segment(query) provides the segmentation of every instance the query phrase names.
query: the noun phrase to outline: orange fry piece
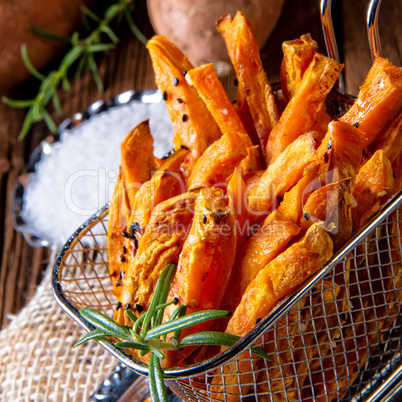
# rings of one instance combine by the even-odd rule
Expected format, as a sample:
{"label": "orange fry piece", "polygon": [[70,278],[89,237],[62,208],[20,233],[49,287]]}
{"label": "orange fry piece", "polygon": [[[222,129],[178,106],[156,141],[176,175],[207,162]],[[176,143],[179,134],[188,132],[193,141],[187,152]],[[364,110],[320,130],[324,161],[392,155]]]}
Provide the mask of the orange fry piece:
{"label": "orange fry piece", "polygon": [[267,165],[271,164],[286,148],[290,144],[301,135],[311,130],[316,120],[318,110],[324,103],[327,95],[337,80],[340,72],[343,66],[332,59],[317,53],[314,57],[304,74],[298,90],[294,96],[290,101],[282,114],[278,123],[272,131],[267,142],[266,155]]}
{"label": "orange fry piece", "polygon": [[122,307],[115,312],[114,319],[121,324],[131,324],[129,320],[124,313],[125,309],[129,309],[135,313],[139,313],[148,309],[150,300],[161,271],[169,263],[177,262],[180,253],[191,226],[194,213],[194,205],[198,195],[198,191],[192,191],[169,199],[158,204],[152,211],[150,220],[142,237],[135,257],[125,273],[125,283],[119,300]]}
{"label": "orange fry piece", "polygon": [[297,39],[283,42],[282,46],[283,56],[280,72],[282,93],[287,103],[296,93],[299,88],[301,82],[304,74],[317,51],[318,47],[317,43],[312,38],[310,34],[306,34]]}
{"label": "orange fry piece", "polygon": [[352,209],[353,227],[355,231],[359,230],[364,224],[368,222],[369,218],[379,211],[380,207],[391,197],[394,191],[394,181],[392,167],[390,162],[382,150],[378,150],[374,154],[360,169],[357,175],[355,188],[353,194],[356,201],[356,206]]}
{"label": "orange fry piece", "polygon": [[237,132],[243,134],[248,134],[241,120],[227,94],[218,76],[212,63],[210,63],[195,68],[187,72],[187,75],[190,79],[191,83],[196,89],[204,101],[208,109],[211,113],[223,134],[231,132]]}
{"label": "orange fry piece", "polygon": [[150,179],[152,171],[155,171],[155,162],[153,152],[153,138],[150,132],[148,121],[144,121],[136,126],[126,137],[121,146],[121,160],[122,176],[124,183],[126,194],[126,208],[127,222],[131,214],[132,208],[135,202],[135,195],[143,183]]}
{"label": "orange fry piece", "polygon": [[401,154],[402,150],[402,111],[395,119],[378,137],[369,147],[369,150],[374,154],[376,150],[383,150],[385,155],[391,163]]}
{"label": "orange fry piece", "polygon": [[274,95],[269,83],[262,65],[257,40],[250,24],[241,12],[238,12],[234,18],[227,14],[220,18],[217,22],[217,29],[222,35],[227,47],[229,56],[236,72],[239,87],[245,92],[247,101],[260,142],[264,154],[268,137],[273,127],[277,124],[279,117]]}
{"label": "orange fry piece", "polygon": [[187,183],[189,189],[205,185],[207,186],[220,185],[224,184],[226,179],[231,175],[242,159],[246,157],[248,153],[247,148],[253,147],[248,135],[234,132],[230,132],[225,134],[211,145],[208,148],[198,160],[195,165]]}
{"label": "orange fry piece", "polygon": [[340,118],[340,120],[358,126],[365,136],[361,143],[363,149],[369,146],[383,130],[402,110],[402,67],[395,66],[388,60],[377,56],[363,84],[360,89],[357,99],[353,105],[345,115]]}
{"label": "orange fry piece", "polygon": [[185,187],[182,175],[180,169],[182,163],[189,150],[181,148],[168,157],[154,173],[151,179],[146,182],[141,186],[136,195],[128,227],[135,223],[144,231],[149,220],[153,208],[161,202],[175,196],[185,192]]}
{"label": "orange fry piece", "polygon": [[[169,294],[170,300],[177,296],[180,304],[187,305],[187,313],[210,309],[219,309],[228,284],[236,252],[235,217],[230,207],[228,199],[223,190],[211,187],[202,189],[196,201],[194,218],[189,235],[184,243],[183,250],[180,256],[176,273],[172,282]],[[166,353],[166,358],[163,364],[167,366],[176,365],[192,352],[193,348],[185,348],[181,350]],[[193,327],[182,330],[183,337],[193,333],[208,330],[211,326],[212,322],[204,322]],[[172,305],[165,310],[165,322],[171,314],[177,307]]]}
{"label": "orange fry piece", "polygon": [[221,133],[214,119],[194,87],[190,86],[187,82],[183,74],[193,67],[185,55],[172,43],[165,37],[161,35],[157,35],[148,41],[147,45],[152,61],[157,86],[163,94],[170,118],[173,122],[174,138],[173,142],[176,148],[183,146],[189,147],[190,151],[183,164],[183,172],[185,179],[190,175],[193,165],[203,153],[207,147],[220,137]]}
{"label": "orange fry piece", "polygon": [[285,192],[295,185],[301,178],[304,174],[306,169],[317,163],[317,153],[315,149],[315,142],[311,133],[306,133],[298,138],[278,157],[274,163],[269,166],[261,177],[257,185],[251,191],[250,195],[248,196],[250,211],[254,216],[255,220],[264,217],[276,202],[278,196],[283,198]]}

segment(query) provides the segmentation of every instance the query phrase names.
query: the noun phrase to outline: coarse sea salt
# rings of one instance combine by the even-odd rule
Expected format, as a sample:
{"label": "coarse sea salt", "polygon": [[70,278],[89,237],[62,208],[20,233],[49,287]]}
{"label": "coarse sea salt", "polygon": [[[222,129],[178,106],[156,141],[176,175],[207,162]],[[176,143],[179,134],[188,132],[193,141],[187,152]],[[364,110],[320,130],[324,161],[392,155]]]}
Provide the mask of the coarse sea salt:
{"label": "coarse sea salt", "polygon": [[121,158],[120,146],[126,135],[140,122],[149,119],[150,129],[154,139],[154,155],[160,158],[172,149],[173,129],[163,102],[151,103],[144,103],[140,101],[134,101],[128,104],[110,109],[94,116],[77,128],[63,131],[60,142],[51,147],[50,152],[44,149],[42,159],[35,167],[35,174],[31,175],[24,196],[24,204],[22,216],[32,234],[48,240],[56,247],[60,247],[83,223],[110,200],[114,190]]}

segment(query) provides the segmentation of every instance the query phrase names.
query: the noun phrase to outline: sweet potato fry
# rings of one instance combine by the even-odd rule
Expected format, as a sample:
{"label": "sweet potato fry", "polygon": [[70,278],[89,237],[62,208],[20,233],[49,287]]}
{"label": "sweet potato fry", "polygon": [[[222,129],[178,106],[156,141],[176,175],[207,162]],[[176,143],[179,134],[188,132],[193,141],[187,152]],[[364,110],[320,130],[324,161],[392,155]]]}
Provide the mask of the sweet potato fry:
{"label": "sweet potato fry", "polygon": [[218,140],[208,147],[208,148],[198,160],[195,165],[187,183],[189,189],[201,186],[211,186],[224,183],[227,178],[231,175],[242,159],[246,157],[248,153],[247,148],[252,147],[251,139],[246,135],[231,132],[224,135]]}
{"label": "sweet potato fry", "polygon": [[274,163],[270,165],[260,179],[258,184],[252,190],[248,198],[250,210],[256,220],[260,220],[267,215],[269,210],[276,202],[278,196],[283,198],[285,192],[298,182],[308,168],[318,163],[313,136],[310,132],[301,136],[291,144],[287,148]]}
{"label": "sweet potato fry", "polygon": [[317,43],[312,38],[310,34],[306,34],[297,39],[283,42],[282,46],[283,56],[280,72],[281,86],[285,101],[288,103],[298,90],[304,74],[317,51],[318,47]]}
{"label": "sweet potato fry", "polygon": [[241,12],[238,12],[234,18],[227,14],[220,18],[217,22],[217,29],[222,35],[226,43],[229,56],[235,69],[240,88],[245,92],[247,101],[260,142],[263,153],[265,153],[266,144],[269,134],[278,121],[279,115],[274,96],[261,62],[257,41],[250,23],[249,23]]}
{"label": "sweet potato fry", "polygon": [[[107,241],[109,264],[109,273],[111,277],[113,286],[113,294],[118,298],[121,292],[122,287],[121,277],[121,273],[124,269],[122,261],[122,256],[127,254],[123,252],[123,246],[125,246],[125,237],[123,237],[122,232],[127,228],[127,220],[124,206],[125,204],[124,199],[126,195],[122,175],[122,170],[120,166],[115,189],[109,205],[109,213],[108,226]],[[126,257],[124,257],[124,263]]]}
{"label": "sweet potato fry", "polygon": [[395,182],[395,190],[394,188],[395,193],[396,193],[402,190],[402,153],[396,157],[396,158],[392,164],[392,169],[394,174]]}
{"label": "sweet potato fry", "polygon": [[126,194],[126,213],[128,221],[131,214],[132,206],[134,205],[136,193],[143,183],[150,179],[152,173],[155,169],[155,164],[153,152],[153,138],[150,132],[148,121],[144,121],[136,126],[126,137],[121,146],[121,160],[122,178],[124,183]]}
{"label": "sweet potato fry", "polygon": [[365,136],[361,143],[363,149],[369,146],[384,129],[402,110],[402,67],[395,66],[388,60],[377,56],[363,84],[360,89],[357,99],[350,109],[340,120],[358,126]]}
{"label": "sweet potato fry", "polygon": [[383,150],[385,155],[391,163],[401,154],[402,150],[402,111],[389,126],[377,137],[369,147],[369,150],[374,154],[376,150]]}
{"label": "sweet potato fry", "polygon": [[353,227],[355,232],[363,227],[368,221],[392,195],[394,191],[394,181],[392,167],[390,162],[382,150],[377,150],[366,164],[362,166],[357,175],[355,188],[353,194],[356,201],[356,205],[352,210]]}
{"label": "sweet potato fry", "polygon": [[135,224],[144,231],[149,220],[153,208],[161,202],[185,192],[185,187],[183,178],[180,169],[182,163],[188,152],[188,150],[181,148],[168,157],[153,174],[152,178],[143,184],[138,191],[135,198],[132,214],[131,214],[128,227]]}
{"label": "sweet potato fry", "polygon": [[203,153],[207,147],[220,137],[221,133],[214,119],[194,87],[190,86],[187,82],[183,74],[193,67],[185,55],[173,44],[168,39],[161,35],[157,35],[147,42],[147,46],[152,60],[157,86],[163,94],[170,118],[173,122],[174,136],[174,144],[177,149],[183,145],[189,148],[190,152],[187,156],[183,164],[183,172],[185,179],[190,175],[193,165]]}
{"label": "sweet potato fry", "polygon": [[[187,312],[192,312],[209,309],[219,309],[228,284],[236,252],[235,217],[229,205],[228,199],[223,190],[212,187],[208,189],[202,189],[196,201],[194,218],[189,235],[184,244],[178,263],[177,270],[171,285],[169,296],[172,300],[175,296],[179,299],[179,303],[187,306]],[[169,366],[178,364],[191,352],[193,348],[186,348],[182,350],[166,353],[166,361],[162,363]],[[206,322],[182,331],[182,336],[201,331],[208,330],[212,322]],[[166,308],[165,313],[165,321],[169,318],[172,308]]]}
{"label": "sweet potato fry", "polygon": [[124,313],[125,309],[130,309],[136,314],[148,308],[151,296],[161,271],[168,263],[177,262],[178,258],[188,234],[193,220],[195,200],[198,196],[198,191],[192,191],[169,199],[160,203],[153,209],[150,219],[140,243],[135,257],[125,274],[125,282],[120,299],[121,307],[115,313],[114,319],[121,324],[129,323],[130,321]]}
{"label": "sweet potato fry", "polygon": [[218,76],[212,63],[200,66],[188,71],[187,74],[192,84],[196,89],[204,101],[208,109],[211,113],[223,134],[231,132],[235,132],[243,134],[248,134],[243,124],[227,94]]}
{"label": "sweet potato fry", "polygon": [[293,98],[289,102],[281,116],[279,122],[272,131],[267,142],[266,155],[267,165],[271,164],[286,148],[290,144],[301,135],[311,130],[316,120],[318,108],[323,106],[327,95],[337,80],[340,72],[343,66],[332,59],[317,53],[314,57],[304,74],[298,90]]}
{"label": "sweet potato fry", "polygon": [[[332,242],[322,223],[317,223],[310,227],[303,239],[289,247],[261,270],[246,290],[239,305],[236,309],[228,324],[226,332],[240,336],[244,335],[253,328],[257,319],[264,317],[272,310],[281,298],[285,296],[298,286],[307,278],[323,266],[332,257]],[[235,362],[224,366],[223,370],[226,375],[224,388],[228,401],[239,401],[239,395],[245,395],[251,385],[253,376],[252,369],[252,362],[249,358],[248,351]],[[217,397],[223,390],[222,385],[215,385],[217,380],[213,379],[212,384],[213,397]],[[237,372],[241,374],[228,375]],[[242,384],[239,390],[239,381]]]}

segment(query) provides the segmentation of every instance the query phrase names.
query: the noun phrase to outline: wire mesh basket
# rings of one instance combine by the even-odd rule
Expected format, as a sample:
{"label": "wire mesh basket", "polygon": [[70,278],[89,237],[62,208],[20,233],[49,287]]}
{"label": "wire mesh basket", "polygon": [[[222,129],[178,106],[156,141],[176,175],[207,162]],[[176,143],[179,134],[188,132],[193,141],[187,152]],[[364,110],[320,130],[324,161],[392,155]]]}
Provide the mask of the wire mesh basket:
{"label": "wire mesh basket", "polygon": [[[311,277],[295,292],[281,302],[271,314],[260,321],[251,332],[244,336],[233,346],[212,358],[196,365],[165,369],[166,382],[171,389],[184,400],[203,401],[219,400],[226,401],[252,400],[265,401],[329,401],[340,400],[389,401],[402,387],[402,195],[400,192],[318,272]],[[75,232],[59,254],[54,268],[52,284],[56,299],[63,309],[86,330],[94,329],[78,314],[81,307],[92,307],[110,316],[114,314],[116,301],[112,293],[106,242],[108,221],[107,205]],[[148,366],[110,344],[100,343],[126,366],[143,376],[148,374]],[[335,116],[346,112],[355,99],[339,91],[330,93],[330,115]],[[328,2],[324,0],[322,10],[324,35],[330,37],[328,51],[334,58],[337,54],[336,45],[331,38],[332,32]],[[255,358],[251,351],[251,346],[261,346],[272,357],[272,361]],[[341,90],[343,85],[341,80],[338,85]]]}

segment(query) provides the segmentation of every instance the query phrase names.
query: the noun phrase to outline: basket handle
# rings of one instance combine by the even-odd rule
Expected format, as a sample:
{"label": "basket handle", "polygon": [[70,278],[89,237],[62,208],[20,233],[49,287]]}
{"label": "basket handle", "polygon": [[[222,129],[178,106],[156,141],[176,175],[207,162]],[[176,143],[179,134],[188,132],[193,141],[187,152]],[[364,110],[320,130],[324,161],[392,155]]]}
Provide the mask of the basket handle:
{"label": "basket handle", "polygon": [[371,55],[373,62],[376,57],[382,57],[382,51],[378,27],[378,17],[381,4],[382,0],[371,0],[368,8],[367,15],[367,28],[368,40],[370,48]]}
{"label": "basket handle", "polygon": [[[320,0],[321,18],[321,23],[328,56],[334,59],[340,64],[340,59],[337,45],[333,26],[332,19],[332,14],[331,10],[332,0]],[[345,93],[345,86],[343,74],[344,73],[340,72],[338,80],[338,88],[340,92]]]}

